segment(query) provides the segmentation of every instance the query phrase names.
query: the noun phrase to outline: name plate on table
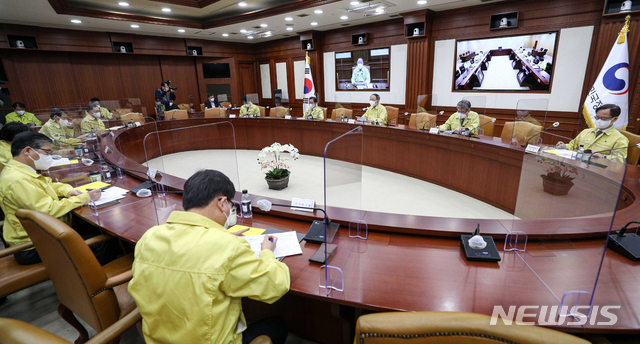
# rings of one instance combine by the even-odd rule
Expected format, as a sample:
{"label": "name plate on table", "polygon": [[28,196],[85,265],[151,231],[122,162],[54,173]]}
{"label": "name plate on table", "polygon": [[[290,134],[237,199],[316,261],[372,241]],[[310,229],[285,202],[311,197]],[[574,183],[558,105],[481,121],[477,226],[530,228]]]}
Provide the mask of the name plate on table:
{"label": "name plate on table", "polygon": [[306,120],[306,117],[302,116],[304,117],[300,117],[297,119],[302,120]]}
{"label": "name plate on table", "polygon": [[291,209],[294,210],[313,212],[315,210],[309,209],[297,208],[299,207],[314,208],[315,206],[315,201],[311,199],[292,198],[291,205]]}
{"label": "name plate on table", "polygon": [[432,127],[431,129],[430,127],[429,133],[432,134],[439,134],[439,128],[437,127]]}
{"label": "name plate on table", "polygon": [[348,124],[355,124],[356,123],[355,119],[349,119],[348,122]]}
{"label": "name plate on table", "polygon": [[285,117],[283,118],[290,120],[291,119],[291,115],[285,115]]}
{"label": "name plate on table", "polygon": [[229,118],[236,118],[236,115],[229,115]]}
{"label": "name plate on table", "polygon": [[534,145],[528,144],[524,152],[533,153],[538,153],[539,149],[540,151],[540,146]]}

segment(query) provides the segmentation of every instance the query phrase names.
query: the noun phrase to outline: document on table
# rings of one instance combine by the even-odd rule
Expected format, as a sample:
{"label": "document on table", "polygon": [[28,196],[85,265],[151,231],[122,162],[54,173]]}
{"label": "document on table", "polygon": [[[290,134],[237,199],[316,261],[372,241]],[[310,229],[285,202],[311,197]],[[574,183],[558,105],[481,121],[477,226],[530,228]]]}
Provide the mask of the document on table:
{"label": "document on table", "polygon": [[128,192],[128,190],[121,188],[113,186],[103,191],[99,200],[95,202],[96,206],[99,206],[103,204],[124,198]]}
{"label": "document on table", "polygon": [[78,160],[71,160],[67,158],[59,158],[61,159],[54,160],[54,162],[51,167],[55,166],[59,166],[73,164],[78,163]]}
{"label": "document on table", "polygon": [[551,148],[550,148],[543,150],[544,153],[548,153],[557,155],[561,156],[565,158],[572,159],[572,158],[575,153],[574,151],[565,149]]}
{"label": "document on table", "polygon": [[[295,231],[288,231],[283,233],[269,234],[278,238],[274,252],[276,258],[302,254],[302,250]],[[258,257],[261,250],[261,245],[264,240],[265,235],[257,235],[253,236],[247,236],[243,238],[250,244],[252,250]]]}

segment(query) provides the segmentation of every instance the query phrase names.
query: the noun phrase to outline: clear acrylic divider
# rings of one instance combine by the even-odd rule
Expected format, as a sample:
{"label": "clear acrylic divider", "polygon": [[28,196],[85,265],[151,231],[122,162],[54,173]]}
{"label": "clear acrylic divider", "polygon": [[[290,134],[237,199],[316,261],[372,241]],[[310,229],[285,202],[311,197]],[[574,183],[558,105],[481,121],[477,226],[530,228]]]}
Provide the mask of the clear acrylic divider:
{"label": "clear acrylic divider", "polygon": [[516,111],[511,140],[515,147],[516,141],[521,145],[526,145],[528,144],[539,145],[543,143],[545,138],[550,139],[546,132],[541,132],[547,128],[550,132],[554,129],[548,128],[553,126],[555,122],[547,123],[547,118],[548,99],[540,98],[542,99],[522,99],[517,102]]}
{"label": "clear acrylic divider", "polygon": [[[364,220],[365,211],[362,210],[362,170],[363,148],[363,134],[362,127],[358,126],[329,142],[325,147],[324,160],[324,208],[330,223],[325,222],[325,263],[319,271],[319,283],[321,290],[327,296],[332,293],[345,292],[345,282],[346,266],[350,256],[359,249],[358,243],[366,240],[368,236],[368,227]],[[336,251],[332,257],[327,250],[329,245],[336,245]],[[338,231],[337,222],[342,224],[343,231]],[[366,250],[366,241],[363,246]]]}
{"label": "clear acrylic divider", "polygon": [[425,95],[418,95],[415,108],[416,108],[416,112],[410,114],[409,125],[411,128],[423,130],[429,130],[429,129],[437,126],[438,116],[441,116],[437,104],[437,94],[429,94]]}
{"label": "clear acrylic divider", "polygon": [[354,115],[358,113],[357,109],[352,109],[351,95],[348,93],[336,93],[334,97],[334,107],[328,117],[334,121],[343,122],[347,122],[351,119],[355,119]]}
{"label": "clear acrylic divider", "polygon": [[[605,152],[606,148],[574,140],[564,149],[559,149],[553,144],[547,147],[545,143],[536,153],[525,152],[523,159],[513,220],[503,222],[508,231],[504,244],[504,261],[527,266],[522,269],[514,269],[507,285],[516,288],[523,285],[533,286],[548,292],[523,293],[513,300],[515,304],[544,306],[539,308],[540,315],[558,322],[562,325],[572,325],[583,326],[596,309],[593,300],[609,236],[615,215],[626,170],[626,162],[617,159],[617,155]],[[580,145],[615,157],[611,159],[590,156],[585,152],[582,157],[574,149]],[[570,139],[550,133],[545,141],[570,143]],[[550,308],[550,314],[541,314]]]}
{"label": "clear acrylic divider", "polygon": [[471,111],[477,112],[480,115],[486,115],[486,96],[482,95],[464,95],[461,99],[457,100],[455,99],[460,96],[454,93],[452,96],[452,105],[455,107],[459,100],[468,100],[471,104]]}

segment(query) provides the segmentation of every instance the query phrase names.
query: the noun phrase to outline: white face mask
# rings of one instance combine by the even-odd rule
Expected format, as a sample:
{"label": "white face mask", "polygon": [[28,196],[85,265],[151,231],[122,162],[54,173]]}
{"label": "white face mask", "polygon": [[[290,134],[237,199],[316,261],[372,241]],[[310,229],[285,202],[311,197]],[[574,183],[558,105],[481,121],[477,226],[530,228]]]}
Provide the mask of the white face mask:
{"label": "white face mask", "polygon": [[311,109],[312,109],[317,105],[314,104],[309,104]]}
{"label": "white face mask", "polygon": [[22,117],[24,115],[25,111],[23,110],[19,110],[15,112],[17,113],[17,114]]}
{"label": "white face mask", "polygon": [[609,121],[599,119],[597,120],[595,120],[594,123],[595,127],[599,129],[605,129],[611,125],[612,120],[607,120]]}
{"label": "white face mask", "polygon": [[467,115],[468,114],[464,113],[458,112],[459,118],[462,119],[466,119]]}
{"label": "white face mask", "polygon": [[47,170],[52,166],[53,162],[53,157],[50,155],[43,155],[36,151],[36,152],[39,156],[39,160],[35,160],[29,156],[34,162],[35,166],[35,169],[40,170]]}
{"label": "white face mask", "polygon": [[69,121],[65,119],[61,119],[59,122],[60,125],[63,126],[71,126],[71,125]]}
{"label": "white face mask", "polygon": [[216,98],[211,98],[209,99],[210,103],[213,103],[215,99]]}
{"label": "white face mask", "polygon": [[372,108],[373,107],[376,105],[376,101],[371,101],[369,102]]}
{"label": "white face mask", "polygon": [[223,212],[226,218],[226,220],[223,226],[226,229],[233,226],[237,223],[237,215],[234,207],[227,201],[228,206],[231,210],[229,215],[227,215]]}
{"label": "white face mask", "polygon": [[358,67],[362,68],[363,67],[363,63],[360,62],[356,65],[358,65]]}
{"label": "white face mask", "polygon": [[100,118],[100,112],[93,112],[92,115],[96,118]]}
{"label": "white face mask", "polygon": [[161,102],[156,102],[156,105],[161,105]]}

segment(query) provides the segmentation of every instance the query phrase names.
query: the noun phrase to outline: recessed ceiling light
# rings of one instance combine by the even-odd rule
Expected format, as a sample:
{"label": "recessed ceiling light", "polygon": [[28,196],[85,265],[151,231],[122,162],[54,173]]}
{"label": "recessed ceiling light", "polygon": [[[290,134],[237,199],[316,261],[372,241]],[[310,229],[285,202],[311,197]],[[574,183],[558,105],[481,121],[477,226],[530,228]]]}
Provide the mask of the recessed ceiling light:
{"label": "recessed ceiling light", "polygon": [[357,1],[352,1],[351,0],[350,5],[355,6],[361,4]]}
{"label": "recessed ceiling light", "polygon": [[241,2],[240,3],[239,1],[238,6],[243,7],[247,6],[247,3],[243,1]]}
{"label": "recessed ceiling light", "polygon": [[425,0],[421,0],[416,2],[418,3],[416,4],[422,5],[427,4],[427,1]]}
{"label": "recessed ceiling light", "polygon": [[125,2],[119,2],[118,4],[121,6],[127,7],[128,5],[129,7],[129,3]]}
{"label": "recessed ceiling light", "polygon": [[230,35],[227,33],[223,33],[222,35],[223,37],[227,37]]}
{"label": "recessed ceiling light", "polygon": [[384,10],[384,7],[379,7],[374,10],[378,13],[380,13],[384,12],[385,8]]}
{"label": "recessed ceiling light", "polygon": [[245,33],[248,31],[244,29],[242,29],[241,28],[240,33]]}
{"label": "recessed ceiling light", "polygon": [[163,10],[161,11],[166,12],[171,12],[171,9],[166,7],[165,7],[161,9]]}
{"label": "recessed ceiling light", "polygon": [[286,29],[287,31],[291,31],[294,29],[291,27],[287,27]]}
{"label": "recessed ceiling light", "polygon": [[133,28],[139,28],[139,25],[133,24],[130,26]]}
{"label": "recessed ceiling light", "polygon": [[79,24],[83,22],[82,21],[77,19],[72,19],[71,22],[75,24]]}
{"label": "recessed ceiling light", "polygon": [[186,31],[183,29],[178,29],[178,32],[183,33]]}
{"label": "recessed ceiling light", "polygon": [[253,36],[249,36],[246,38],[250,39],[253,39]]}
{"label": "recessed ceiling light", "polygon": [[318,14],[322,14],[324,12],[322,10],[318,9],[319,10],[315,10],[314,13]]}
{"label": "recessed ceiling light", "polygon": [[285,20],[287,21],[291,21],[294,19],[291,17],[285,17]]}
{"label": "recessed ceiling light", "polygon": [[262,23],[261,25],[260,23],[260,27],[265,28],[268,26],[266,23]]}
{"label": "recessed ceiling light", "polygon": [[310,24],[313,26],[317,26],[319,24],[316,22],[311,22]]}
{"label": "recessed ceiling light", "polygon": [[345,20],[347,20],[349,17],[345,15],[343,16],[341,16],[340,19]]}

